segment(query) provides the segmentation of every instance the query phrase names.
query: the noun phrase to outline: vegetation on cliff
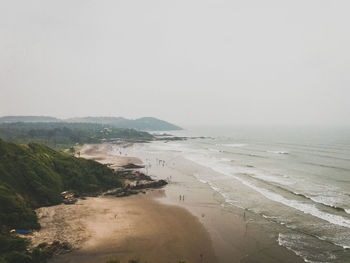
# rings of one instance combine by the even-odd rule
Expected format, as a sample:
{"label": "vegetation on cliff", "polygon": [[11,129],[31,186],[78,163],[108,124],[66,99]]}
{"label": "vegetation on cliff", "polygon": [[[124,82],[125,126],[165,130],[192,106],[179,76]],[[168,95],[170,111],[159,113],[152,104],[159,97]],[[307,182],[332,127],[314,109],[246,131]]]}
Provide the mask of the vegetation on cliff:
{"label": "vegetation on cliff", "polygon": [[33,143],[26,145],[19,145],[12,143],[6,142],[0,139],[0,263],[9,262],[44,262],[48,252],[39,247],[30,253],[26,251],[28,245],[27,241],[9,234],[9,230],[14,228],[25,229],[40,229],[34,209],[41,206],[55,205],[62,201],[60,193],[65,190],[69,190],[79,194],[94,194],[108,189],[114,187],[121,187],[121,181],[115,172],[106,166],[92,160],[88,160],[74,157],[68,154],[56,151],[44,145]]}
{"label": "vegetation on cliff", "polygon": [[121,117],[86,117],[63,119],[58,119],[53,117],[43,116],[5,116],[0,118],[0,123],[5,123],[28,122],[34,123],[45,122],[61,122],[65,123],[69,122],[80,123],[89,123],[107,125],[111,126],[115,128],[133,129],[147,131],[160,131],[181,130],[182,128],[173,124],[156,118],[150,117],[146,117],[135,119],[128,119]]}
{"label": "vegetation on cliff", "polygon": [[45,144],[56,149],[60,149],[67,148],[75,144],[94,143],[98,143],[102,140],[108,140],[112,138],[116,138],[132,140],[149,140],[153,139],[153,136],[147,132],[143,132],[132,129],[117,128],[107,125],[91,123],[76,123],[54,122],[9,122],[7,123],[0,123],[0,138],[10,142],[21,143],[36,142]]}
{"label": "vegetation on cliff", "polygon": [[73,122],[96,123],[110,125],[114,127],[123,128],[130,128],[138,130],[151,131],[163,131],[178,130],[182,130],[182,128],[173,124],[156,118],[150,117],[146,117],[140,118],[133,120],[127,119],[120,117],[85,117],[81,118],[76,118],[68,119],[67,121]]}

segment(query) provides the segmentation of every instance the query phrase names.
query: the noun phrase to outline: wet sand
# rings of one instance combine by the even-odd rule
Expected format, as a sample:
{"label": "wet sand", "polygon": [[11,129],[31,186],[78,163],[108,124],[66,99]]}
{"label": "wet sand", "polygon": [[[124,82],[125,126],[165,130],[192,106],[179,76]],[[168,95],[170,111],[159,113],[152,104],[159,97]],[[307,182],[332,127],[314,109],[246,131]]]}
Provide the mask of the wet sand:
{"label": "wet sand", "polygon": [[[210,235],[218,262],[223,263],[278,263],[282,262],[287,263],[300,263],[304,262],[300,257],[278,244],[277,239],[276,231],[271,231],[271,224],[267,221],[257,217],[255,214],[240,208],[229,205],[225,202],[223,196],[212,190],[207,183],[198,181],[195,174],[211,174],[215,171],[196,164],[183,158],[180,151],[171,154],[149,151],[147,145],[137,144],[129,148],[129,155],[138,157],[148,166],[147,170],[152,177],[159,179],[165,179],[169,180],[169,184],[164,188],[165,196],[158,199],[161,203],[179,206],[184,208],[199,219]],[[185,201],[179,201],[179,195],[185,195]],[[159,164],[159,160],[165,161],[165,165]]]}
{"label": "wet sand", "polygon": [[[137,259],[141,262],[177,262],[184,260],[191,262],[200,262],[200,253],[207,262],[216,262],[209,235],[196,218],[183,208],[167,205],[163,205],[152,198],[163,194],[162,190],[154,190],[146,194],[124,198],[102,197],[83,200],[72,206],[67,206],[65,220],[74,230],[69,234],[79,236],[81,240],[75,244],[81,248],[70,253],[56,257],[49,262],[105,262],[109,259],[114,258],[126,262],[130,259]],[[43,231],[51,231],[44,226]],[[75,215],[74,219],[69,218],[71,214]]]}

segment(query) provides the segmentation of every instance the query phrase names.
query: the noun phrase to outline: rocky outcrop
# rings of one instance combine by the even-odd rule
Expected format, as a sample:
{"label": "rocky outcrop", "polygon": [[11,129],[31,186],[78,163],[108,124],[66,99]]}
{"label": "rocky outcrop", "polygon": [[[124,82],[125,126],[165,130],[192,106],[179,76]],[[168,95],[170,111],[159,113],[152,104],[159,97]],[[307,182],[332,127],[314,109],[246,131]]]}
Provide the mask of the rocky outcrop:
{"label": "rocky outcrop", "polygon": [[127,164],[123,166],[122,167],[122,168],[127,169],[137,169],[144,168],[144,166],[142,165],[137,165],[132,163],[128,163],[130,164]]}
{"label": "rocky outcrop", "polygon": [[141,180],[149,181],[153,181],[153,180],[150,176],[146,175],[143,173],[136,171],[124,170],[120,170],[119,169],[118,174],[121,178],[136,181],[143,181]]}
{"label": "rocky outcrop", "polygon": [[168,184],[165,180],[158,180],[156,181],[150,181],[146,182],[138,183],[134,186],[131,187],[132,190],[137,190],[149,188],[159,188],[164,186]]}
{"label": "rocky outcrop", "polygon": [[[137,179],[127,184],[123,187],[110,190],[103,194],[108,196],[123,197],[141,193],[145,193],[145,190],[148,189],[155,188],[159,188],[164,186],[168,184],[167,181],[163,180],[154,180],[150,177],[143,174],[138,174],[140,175],[134,175],[133,178],[137,178]],[[140,179],[140,178],[146,178],[141,180]]]}

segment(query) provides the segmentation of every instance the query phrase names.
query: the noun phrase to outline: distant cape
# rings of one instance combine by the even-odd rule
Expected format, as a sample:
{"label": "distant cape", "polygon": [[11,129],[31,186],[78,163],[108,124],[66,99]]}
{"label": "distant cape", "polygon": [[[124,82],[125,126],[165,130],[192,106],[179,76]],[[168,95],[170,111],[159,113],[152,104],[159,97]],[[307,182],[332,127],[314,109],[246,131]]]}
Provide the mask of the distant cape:
{"label": "distant cape", "polygon": [[150,117],[146,117],[135,119],[128,119],[121,117],[83,117],[79,118],[59,119],[54,117],[44,116],[5,116],[0,118],[0,123],[23,122],[64,122],[93,123],[104,124],[113,126],[117,128],[130,128],[139,130],[150,131],[161,131],[182,130],[182,128],[178,126],[162,120],[156,118]]}

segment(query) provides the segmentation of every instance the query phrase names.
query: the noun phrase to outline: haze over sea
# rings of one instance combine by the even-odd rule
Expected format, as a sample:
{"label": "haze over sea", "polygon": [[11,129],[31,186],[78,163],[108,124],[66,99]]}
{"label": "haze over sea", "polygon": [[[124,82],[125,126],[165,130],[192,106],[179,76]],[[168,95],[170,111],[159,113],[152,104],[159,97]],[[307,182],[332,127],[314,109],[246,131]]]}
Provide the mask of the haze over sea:
{"label": "haze over sea", "polygon": [[181,156],[193,162],[209,168],[215,172],[206,174],[200,173],[194,175],[202,184],[207,184],[224,198],[226,205],[241,208],[248,213],[253,213],[262,220],[269,222],[266,230],[276,233],[278,237],[276,242],[299,255],[307,262],[348,262],[350,254],[350,133],[348,128],[230,128],[225,129],[196,129],[177,132],[176,135],[209,136],[208,138],[179,141],[165,143],[161,142],[152,143],[149,147],[153,150],[170,152],[175,156]]}

